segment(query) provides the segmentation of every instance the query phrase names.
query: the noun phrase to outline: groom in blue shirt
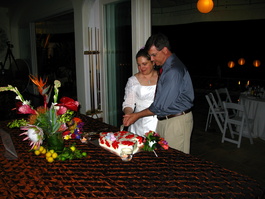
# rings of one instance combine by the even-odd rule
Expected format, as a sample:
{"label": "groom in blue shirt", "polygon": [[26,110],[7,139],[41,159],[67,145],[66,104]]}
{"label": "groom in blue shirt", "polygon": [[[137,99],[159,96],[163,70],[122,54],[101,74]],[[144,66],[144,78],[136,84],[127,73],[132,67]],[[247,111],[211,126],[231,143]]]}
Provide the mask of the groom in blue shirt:
{"label": "groom in blue shirt", "polygon": [[194,98],[194,92],[192,82],[188,71],[185,66],[173,52],[172,54],[168,38],[162,34],[154,34],[147,41],[145,47],[151,57],[151,59],[157,66],[161,66],[162,70],[162,74],[160,75],[154,100],[150,107],[140,112],[124,115],[123,123],[125,126],[129,126],[137,120],[142,117],[153,115],[157,115],[158,120],[156,132],[160,134],[169,144],[169,146],[185,153],[190,153],[190,139],[193,127],[193,116],[191,110]]}

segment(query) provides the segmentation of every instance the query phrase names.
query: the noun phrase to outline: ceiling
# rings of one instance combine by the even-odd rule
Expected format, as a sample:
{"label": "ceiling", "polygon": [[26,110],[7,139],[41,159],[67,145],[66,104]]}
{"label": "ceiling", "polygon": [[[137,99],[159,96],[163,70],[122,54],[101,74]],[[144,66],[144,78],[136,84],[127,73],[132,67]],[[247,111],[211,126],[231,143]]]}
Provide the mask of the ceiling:
{"label": "ceiling", "polygon": [[[184,10],[185,11],[191,11],[196,9],[196,5],[198,0],[151,0],[151,4],[152,12],[153,14],[170,13],[180,13],[180,15],[182,15]],[[216,8],[231,8],[239,6],[245,7],[249,5],[254,5],[258,7],[262,6],[263,8],[265,4],[265,0],[213,0],[215,9]],[[0,0],[0,7],[4,7],[9,8],[9,7],[22,5],[24,4],[32,1],[36,2],[39,0]],[[44,21],[50,21],[52,18],[53,22],[55,19],[59,21],[67,21],[71,19],[73,19],[73,13],[66,13],[61,16],[53,16],[50,18],[48,18]]]}
{"label": "ceiling", "polygon": [[[196,4],[198,0],[151,0],[152,8],[158,8],[173,7],[190,4]],[[265,0],[228,0],[213,0],[216,6],[225,4],[228,5],[243,5],[250,4],[248,5],[257,4],[265,3]],[[0,0],[0,7],[8,7],[13,6],[19,3],[21,3],[27,1],[31,1],[29,0]]]}
{"label": "ceiling", "polygon": [[[181,6],[191,4],[189,5],[193,4],[196,5],[198,1],[199,0],[151,0],[151,4],[152,8],[165,8]],[[215,6],[230,6],[249,5],[260,4],[264,4],[265,2],[265,0],[213,0]]]}
{"label": "ceiling", "polygon": [[151,4],[152,8],[158,8],[169,7],[173,7],[189,4],[195,3],[198,1],[196,0],[151,0]]}
{"label": "ceiling", "polygon": [[[159,8],[166,8],[182,6],[187,5],[196,5],[196,4],[198,0],[151,0],[151,4],[152,8],[156,9]],[[265,0],[228,0],[213,0],[215,6],[228,6],[245,5],[264,4],[265,2]],[[32,0],[0,0],[0,7],[9,7],[20,4],[24,2],[28,2]]]}
{"label": "ceiling", "polygon": [[19,1],[21,0],[0,0],[0,7],[7,7],[7,8],[15,5],[19,2],[22,2],[24,0]]}

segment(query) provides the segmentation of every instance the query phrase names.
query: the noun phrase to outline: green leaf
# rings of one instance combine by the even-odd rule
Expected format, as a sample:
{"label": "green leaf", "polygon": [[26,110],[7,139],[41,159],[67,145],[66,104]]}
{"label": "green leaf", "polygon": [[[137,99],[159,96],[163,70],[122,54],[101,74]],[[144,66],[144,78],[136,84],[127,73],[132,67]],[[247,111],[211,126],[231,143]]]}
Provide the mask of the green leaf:
{"label": "green leaf", "polygon": [[29,123],[24,119],[17,119],[13,121],[8,123],[7,126],[10,128],[19,128],[19,127],[27,125]]}

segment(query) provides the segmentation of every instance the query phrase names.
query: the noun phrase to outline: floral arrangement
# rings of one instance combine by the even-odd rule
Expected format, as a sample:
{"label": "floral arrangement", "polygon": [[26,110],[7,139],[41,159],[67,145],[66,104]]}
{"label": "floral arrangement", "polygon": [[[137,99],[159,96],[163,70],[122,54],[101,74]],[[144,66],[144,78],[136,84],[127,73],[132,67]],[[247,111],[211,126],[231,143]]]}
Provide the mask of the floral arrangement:
{"label": "floral arrangement", "polygon": [[169,147],[167,142],[164,138],[160,137],[161,136],[157,133],[153,131],[150,131],[145,134],[145,135],[143,150],[146,151],[153,151],[159,147],[160,145],[163,149],[167,150]]}
{"label": "floral arrangement", "polygon": [[35,153],[34,154],[38,156],[42,156],[46,157],[46,160],[51,163],[52,162],[56,159],[60,160],[61,161],[76,159],[77,159],[88,156],[87,155],[87,153],[78,149],[75,147],[76,143],[74,143],[68,147],[64,147],[62,151],[59,153],[58,153],[54,150],[53,149],[49,150],[42,146],[38,147],[40,148],[34,147],[33,151],[32,149],[31,151]]}
{"label": "floral arrangement", "polygon": [[81,137],[83,133],[83,126],[84,124],[80,118],[76,117],[74,117],[71,121],[67,122],[68,128],[67,130],[63,132],[63,135],[62,133],[64,139],[66,140],[71,139],[81,139]]}
{"label": "floral arrangement", "polygon": [[49,138],[53,136],[62,137],[65,139],[79,139],[82,133],[82,129],[83,123],[81,119],[74,117],[74,112],[78,111],[79,102],[72,99],[68,97],[62,97],[58,103],[58,98],[59,88],[61,85],[60,81],[56,80],[54,82],[54,92],[53,101],[49,108],[48,105],[52,89],[46,85],[47,79],[45,81],[41,78],[30,75],[30,79],[37,87],[40,94],[43,98],[43,106],[40,106],[35,109],[30,105],[30,101],[25,100],[17,88],[10,85],[6,87],[0,87],[0,92],[5,91],[11,91],[16,93],[16,99],[20,101],[17,103],[16,107],[18,114],[29,114],[28,119],[21,119],[15,120],[7,125],[11,128],[20,127],[20,129],[26,131],[19,135],[24,135],[28,136],[22,140],[29,140],[30,142],[31,149],[35,149],[40,147],[43,143],[44,140]]}

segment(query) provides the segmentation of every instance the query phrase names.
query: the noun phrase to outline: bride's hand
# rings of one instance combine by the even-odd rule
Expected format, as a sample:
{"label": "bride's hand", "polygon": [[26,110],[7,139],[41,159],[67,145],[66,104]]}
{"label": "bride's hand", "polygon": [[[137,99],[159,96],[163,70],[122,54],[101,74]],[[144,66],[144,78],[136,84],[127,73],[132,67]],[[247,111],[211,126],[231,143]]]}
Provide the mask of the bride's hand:
{"label": "bride's hand", "polygon": [[136,113],[131,113],[133,114],[127,114],[123,116],[123,122],[124,126],[129,126],[135,122],[138,118]]}

